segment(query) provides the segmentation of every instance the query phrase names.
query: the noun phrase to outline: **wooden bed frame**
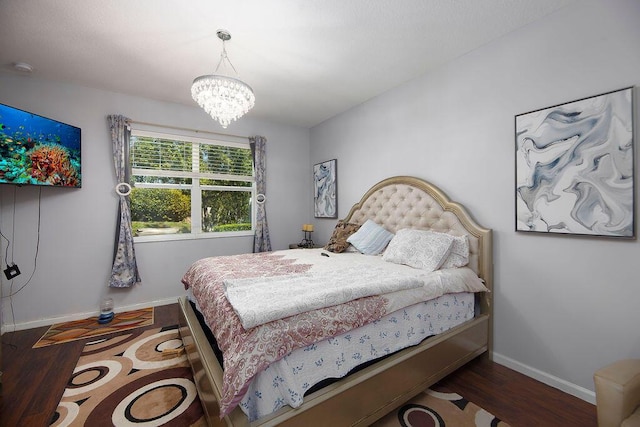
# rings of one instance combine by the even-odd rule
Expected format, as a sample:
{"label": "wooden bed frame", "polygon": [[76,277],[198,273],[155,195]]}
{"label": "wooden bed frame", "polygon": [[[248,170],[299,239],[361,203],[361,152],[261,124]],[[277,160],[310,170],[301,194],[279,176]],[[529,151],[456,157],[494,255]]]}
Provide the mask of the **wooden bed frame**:
{"label": "wooden bed frame", "polygon": [[[222,370],[189,302],[184,298],[180,299],[181,314],[180,331],[194,375],[196,386],[210,426],[269,426],[273,425],[294,426],[306,425],[367,426],[391,411],[399,407],[426,388],[483,353],[491,359],[492,327],[492,293],[487,292],[478,294],[476,302],[476,317],[444,333],[428,338],[418,345],[408,348],[307,396],[302,406],[296,409],[287,407],[251,423],[238,407],[224,418],[219,418],[218,402],[222,387]],[[433,185],[414,177],[400,176],[383,180],[370,189],[350,211],[344,221],[363,224],[369,217],[393,233],[402,228],[428,229],[458,236],[466,234],[470,242],[470,265],[492,291],[492,232],[476,223],[462,205],[451,201],[443,192]]]}

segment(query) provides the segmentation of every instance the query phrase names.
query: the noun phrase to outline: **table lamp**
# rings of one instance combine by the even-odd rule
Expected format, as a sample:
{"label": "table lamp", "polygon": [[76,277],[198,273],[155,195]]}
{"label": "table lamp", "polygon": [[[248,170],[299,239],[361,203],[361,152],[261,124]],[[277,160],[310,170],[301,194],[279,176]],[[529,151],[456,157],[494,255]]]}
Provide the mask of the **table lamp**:
{"label": "table lamp", "polygon": [[314,244],[311,238],[311,234],[313,231],[313,224],[303,224],[302,226],[302,230],[304,233],[304,237],[303,239],[298,246],[301,247],[307,248],[311,248],[315,245]]}

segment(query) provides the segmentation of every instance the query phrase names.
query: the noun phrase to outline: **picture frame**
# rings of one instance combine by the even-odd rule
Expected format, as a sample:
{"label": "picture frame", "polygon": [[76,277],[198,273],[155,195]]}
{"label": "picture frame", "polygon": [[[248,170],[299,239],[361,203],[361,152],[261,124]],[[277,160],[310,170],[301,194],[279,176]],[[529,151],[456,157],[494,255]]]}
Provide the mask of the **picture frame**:
{"label": "picture frame", "polygon": [[332,159],[314,165],[313,172],[314,198],[314,214],[315,218],[337,218],[337,159]]}
{"label": "picture frame", "polygon": [[516,232],[530,232],[628,238],[635,238],[635,179],[633,87],[629,87],[521,114],[515,116],[515,142],[516,146],[515,167],[516,186],[515,190]]}

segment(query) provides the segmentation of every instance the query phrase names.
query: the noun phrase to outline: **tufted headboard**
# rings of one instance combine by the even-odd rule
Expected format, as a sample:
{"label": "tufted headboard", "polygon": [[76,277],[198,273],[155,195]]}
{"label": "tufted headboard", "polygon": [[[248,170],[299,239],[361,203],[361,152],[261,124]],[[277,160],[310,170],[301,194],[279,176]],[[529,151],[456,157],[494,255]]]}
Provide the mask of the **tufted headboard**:
{"label": "tufted headboard", "polygon": [[398,176],[383,180],[372,187],[350,211],[343,221],[361,224],[371,219],[393,233],[400,229],[407,228],[430,230],[450,234],[456,236],[467,235],[470,243],[470,259],[469,266],[484,280],[487,287],[491,290],[492,278],[492,231],[477,224],[463,206],[452,201],[437,187],[421,179],[405,176]]}

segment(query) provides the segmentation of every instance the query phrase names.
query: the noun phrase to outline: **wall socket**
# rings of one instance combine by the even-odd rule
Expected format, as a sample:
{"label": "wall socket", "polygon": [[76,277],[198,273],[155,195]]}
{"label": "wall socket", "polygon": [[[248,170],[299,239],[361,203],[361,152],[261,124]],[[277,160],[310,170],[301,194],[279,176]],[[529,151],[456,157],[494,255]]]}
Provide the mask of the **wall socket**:
{"label": "wall socket", "polygon": [[7,267],[4,271],[5,277],[6,275],[7,280],[11,280],[21,274],[20,270],[16,264],[12,264],[11,266],[7,266]]}

